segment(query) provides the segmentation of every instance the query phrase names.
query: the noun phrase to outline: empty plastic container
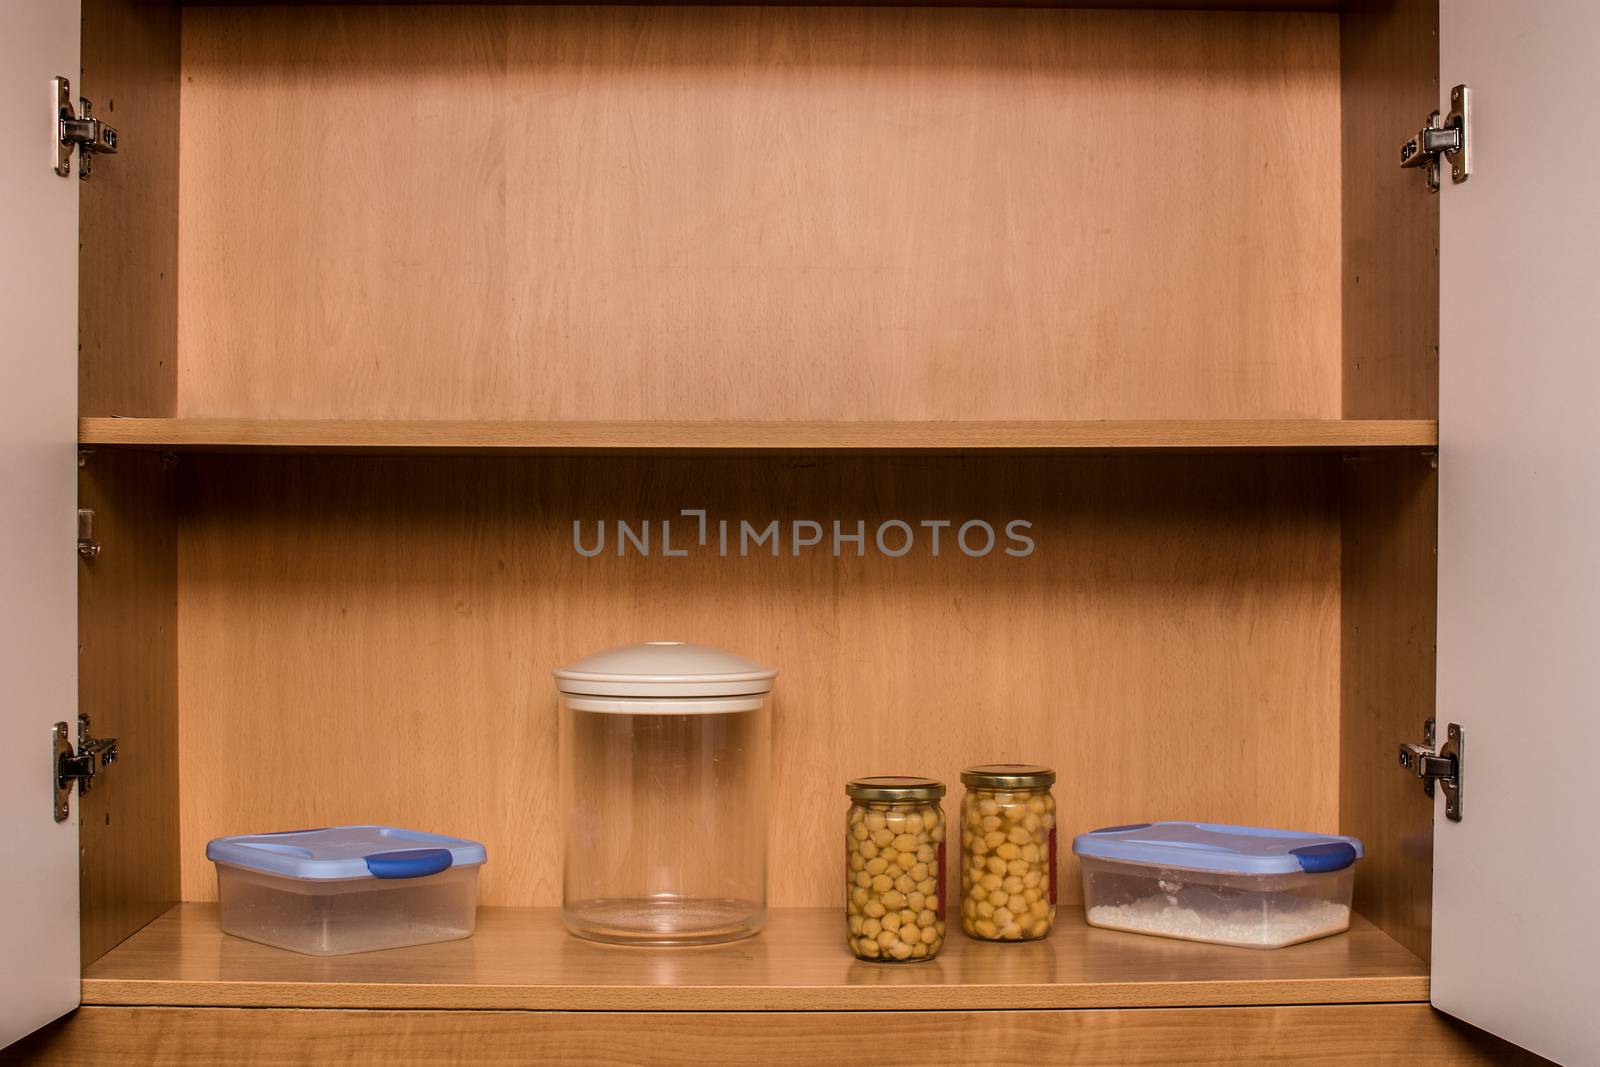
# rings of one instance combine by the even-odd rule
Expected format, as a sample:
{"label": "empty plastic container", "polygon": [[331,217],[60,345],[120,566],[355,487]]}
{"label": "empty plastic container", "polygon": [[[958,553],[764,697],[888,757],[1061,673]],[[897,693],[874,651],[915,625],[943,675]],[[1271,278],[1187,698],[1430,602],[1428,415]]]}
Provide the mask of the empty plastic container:
{"label": "empty plastic container", "polygon": [[675,642],[654,642],[598,653],[554,672],[560,692],[560,774],[564,827],[562,916],[569,930],[582,937],[620,944],[697,944],[732,940],[758,932],[766,920],[767,808],[771,776],[769,702],[775,671],[719,650]]}
{"label": "empty plastic container", "polygon": [[478,873],[487,856],[483,845],[477,842],[382,826],[346,826],[325,829],[217,838],[208,844],[205,855],[217,865],[221,927],[225,933],[310,955],[337,955],[465,938],[474,930]]}
{"label": "empty plastic container", "polygon": [[1081,862],[1087,922],[1092,926],[1168,937],[1253,948],[1276,948],[1341,932],[1349,927],[1354,863],[1364,855],[1359,838],[1229,825],[1163,822],[1105,828],[1077,836],[1073,848]]}

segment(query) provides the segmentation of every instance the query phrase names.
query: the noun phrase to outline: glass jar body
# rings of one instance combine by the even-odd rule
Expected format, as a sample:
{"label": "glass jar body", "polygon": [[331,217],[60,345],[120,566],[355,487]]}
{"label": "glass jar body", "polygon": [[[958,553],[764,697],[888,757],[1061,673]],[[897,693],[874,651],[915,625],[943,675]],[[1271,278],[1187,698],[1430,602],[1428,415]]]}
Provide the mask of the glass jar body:
{"label": "glass jar body", "polygon": [[881,962],[913,962],[934,958],[942,947],[946,931],[944,889],[945,819],[938,799],[892,800],[853,800],[846,819],[846,918],[848,946],[859,959]]}
{"label": "glass jar body", "polygon": [[734,940],[758,932],[766,920],[767,818],[770,771],[769,696],[643,700],[562,694],[560,710],[560,782],[564,816],[562,917],[570,932],[589,939],[624,944],[700,944]]}
{"label": "glass jar body", "polygon": [[1057,887],[1055,802],[1049,788],[1003,789],[969,786],[963,797],[961,811],[962,839],[962,930],[968,935],[979,940],[1022,941],[1045,937],[1055,922]]}

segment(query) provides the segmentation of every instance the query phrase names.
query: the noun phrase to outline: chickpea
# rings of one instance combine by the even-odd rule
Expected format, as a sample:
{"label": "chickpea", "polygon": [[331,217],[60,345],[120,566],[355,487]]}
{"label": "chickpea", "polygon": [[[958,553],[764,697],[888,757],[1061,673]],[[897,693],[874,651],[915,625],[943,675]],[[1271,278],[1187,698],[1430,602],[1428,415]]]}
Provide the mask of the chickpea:
{"label": "chickpea", "polygon": [[946,927],[940,912],[940,853],[945,829],[944,816],[936,801],[859,799],[854,801],[846,820],[847,935],[851,950],[861,959],[880,961],[906,961],[932,958],[942,946]]}
{"label": "chickpea", "polygon": [[[961,924],[968,935],[984,940],[1031,940],[1047,935],[1054,923],[1053,893],[1055,880],[1053,830],[1056,824],[1055,801],[1048,788],[1055,775],[1045,769],[1009,766],[975,767],[962,774],[968,788],[961,807],[963,857],[960,868],[962,887]],[[1029,783],[1028,788],[1010,788],[1014,778]]]}

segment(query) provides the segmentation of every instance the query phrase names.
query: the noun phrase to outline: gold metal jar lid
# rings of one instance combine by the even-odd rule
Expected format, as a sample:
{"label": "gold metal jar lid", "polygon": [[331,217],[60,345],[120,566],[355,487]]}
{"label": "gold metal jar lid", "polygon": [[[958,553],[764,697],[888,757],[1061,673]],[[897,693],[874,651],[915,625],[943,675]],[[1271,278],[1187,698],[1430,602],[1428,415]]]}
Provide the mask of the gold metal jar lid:
{"label": "gold metal jar lid", "polygon": [[1019,764],[990,764],[970,767],[961,772],[960,779],[964,786],[988,789],[1049,789],[1056,779],[1056,771],[1042,766]]}
{"label": "gold metal jar lid", "polygon": [[853,799],[883,801],[932,800],[945,796],[946,784],[930,778],[911,776],[872,776],[849,781],[846,786],[847,795]]}

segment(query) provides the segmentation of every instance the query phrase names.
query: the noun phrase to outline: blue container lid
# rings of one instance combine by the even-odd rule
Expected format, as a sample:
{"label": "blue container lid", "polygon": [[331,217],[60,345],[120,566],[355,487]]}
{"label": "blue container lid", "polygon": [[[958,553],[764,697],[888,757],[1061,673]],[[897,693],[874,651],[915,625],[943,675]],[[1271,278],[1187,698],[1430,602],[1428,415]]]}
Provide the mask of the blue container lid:
{"label": "blue container lid", "polygon": [[1356,837],[1312,834],[1257,827],[1172,821],[1107,827],[1076,836],[1072,850],[1079,856],[1159,867],[1244,875],[1265,875],[1333,872],[1349,867],[1364,854],[1361,841]]}
{"label": "blue container lid", "polygon": [[276,833],[222,837],[208,843],[205,856],[214,862],[299,880],[345,880],[363,878],[412,878],[434,874],[454,866],[482,865],[487,859],[483,844],[473,841],[384,826],[358,825]]}

